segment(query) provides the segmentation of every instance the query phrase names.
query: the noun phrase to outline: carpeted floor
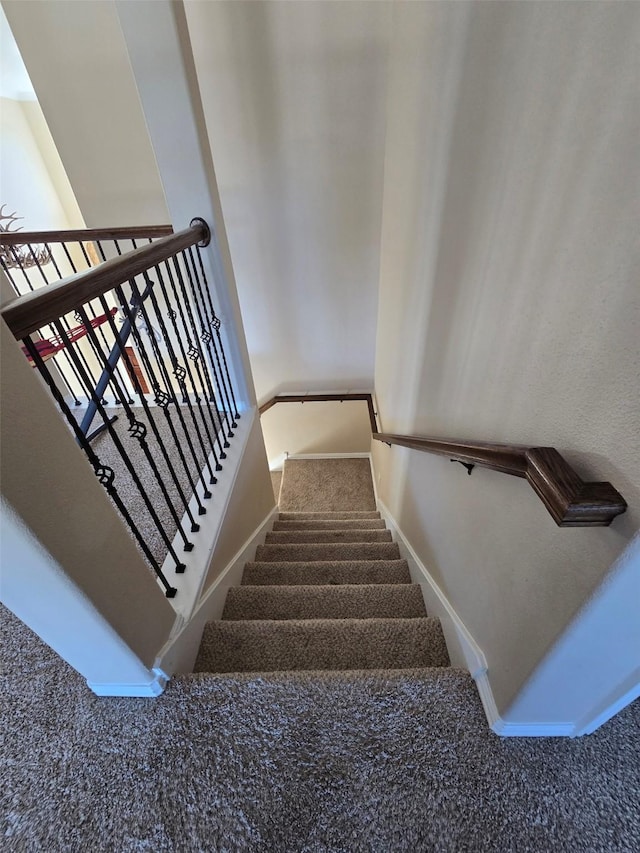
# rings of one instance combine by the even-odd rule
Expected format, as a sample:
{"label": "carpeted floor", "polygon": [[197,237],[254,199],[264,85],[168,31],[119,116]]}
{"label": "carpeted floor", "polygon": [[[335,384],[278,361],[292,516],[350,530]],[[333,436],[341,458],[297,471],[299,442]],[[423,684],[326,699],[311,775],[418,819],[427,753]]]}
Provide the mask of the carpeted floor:
{"label": "carpeted floor", "polygon": [[376,510],[375,498],[372,485],[369,459],[352,458],[354,459],[285,460],[284,473],[280,494],[279,509],[284,512],[366,511]]}
{"label": "carpeted floor", "polygon": [[94,697],[81,678],[3,608],[0,621],[3,665],[0,789],[2,849],[27,853],[68,853],[244,851],[251,853],[365,853],[421,852],[553,853],[628,853],[640,849],[640,702],[635,703],[593,735],[579,739],[501,739],[489,732],[471,677],[456,670],[381,673],[336,673],[318,680],[304,673],[264,677],[196,675],[174,679],[159,699],[109,699]]}

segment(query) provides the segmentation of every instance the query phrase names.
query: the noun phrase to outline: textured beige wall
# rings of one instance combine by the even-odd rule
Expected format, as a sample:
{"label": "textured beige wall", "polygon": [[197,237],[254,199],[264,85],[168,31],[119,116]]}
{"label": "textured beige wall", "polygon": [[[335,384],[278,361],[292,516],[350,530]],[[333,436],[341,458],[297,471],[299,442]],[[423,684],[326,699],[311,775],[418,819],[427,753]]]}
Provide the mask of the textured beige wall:
{"label": "textured beige wall", "polygon": [[88,227],[135,224],[155,224],[169,221],[163,191],[140,105],[115,5],[112,0],[84,3],[61,0],[32,0],[28,3],[6,0],[3,7],[30,76],[45,117]]}
{"label": "textured beige wall", "polygon": [[640,77],[640,7],[636,4],[396,4],[390,59],[376,384],[382,424],[385,431],[556,446],[585,478],[611,481],[629,500],[630,510],[609,529],[558,529],[526,482],[477,468],[472,476],[446,459],[377,444],[374,453],[380,495],[488,657],[491,684],[502,713],[572,617],[587,600],[640,523],[640,290],[638,286],[640,197],[638,81]]}
{"label": "textured beige wall", "polygon": [[[156,655],[168,637],[175,620],[175,614],[152,574],[137,552],[134,543],[56,408],[4,323],[0,321],[2,343],[1,474],[2,496],[23,525],[38,542],[38,548],[49,555],[53,563],[64,568],[66,575],[59,581],[66,588],[75,587],[75,598],[85,599],[143,663],[152,667]],[[74,665],[89,640],[71,630],[64,609],[59,607],[53,594],[44,610],[38,597],[43,591],[28,586],[18,595],[21,567],[17,562],[2,565],[1,586],[10,585],[14,597],[22,609],[18,614],[54,646],[57,639],[63,644],[67,659]],[[40,613],[42,624],[31,624],[25,614]],[[82,671],[91,681],[93,673]]]}
{"label": "textured beige wall", "polygon": [[309,402],[304,404],[286,403],[277,404],[262,415],[261,423],[269,464],[272,469],[280,469],[287,455],[314,453],[339,453],[370,452],[371,430],[366,402],[357,401],[346,402]]}
{"label": "textured beige wall", "polygon": [[275,505],[259,420],[256,418],[247,442],[247,446],[238,471],[231,498],[224,517],[220,535],[216,544],[211,564],[203,589],[205,593],[253,533],[264,521]]}
{"label": "textured beige wall", "polygon": [[241,305],[258,398],[273,396],[273,392],[371,387],[374,365],[384,133],[384,104],[389,4],[362,2],[338,3],[305,3],[222,2],[185,4],[190,34]]}

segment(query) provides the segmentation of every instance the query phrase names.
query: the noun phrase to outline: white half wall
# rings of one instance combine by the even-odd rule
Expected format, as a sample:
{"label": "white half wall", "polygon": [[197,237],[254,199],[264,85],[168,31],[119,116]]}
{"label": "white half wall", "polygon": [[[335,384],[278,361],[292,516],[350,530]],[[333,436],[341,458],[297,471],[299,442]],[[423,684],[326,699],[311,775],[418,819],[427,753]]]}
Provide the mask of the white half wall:
{"label": "white half wall", "polygon": [[4,323],[0,320],[2,406],[0,414],[2,441],[0,449],[3,522],[0,600],[89,681],[95,685],[116,684],[126,692],[152,696],[160,690],[153,668],[157,653],[169,637],[176,616],[153,575],[137,551],[135,544],[45,389]]}

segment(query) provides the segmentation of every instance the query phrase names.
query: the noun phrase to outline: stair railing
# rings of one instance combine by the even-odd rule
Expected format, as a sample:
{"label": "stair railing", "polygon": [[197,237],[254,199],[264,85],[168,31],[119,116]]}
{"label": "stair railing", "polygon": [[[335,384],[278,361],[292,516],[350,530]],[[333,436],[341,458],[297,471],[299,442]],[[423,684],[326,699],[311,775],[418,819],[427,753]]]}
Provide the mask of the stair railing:
{"label": "stair railing", "polygon": [[[16,295],[20,296],[82,271],[95,267],[109,259],[137,248],[141,241],[151,242],[174,233],[171,225],[136,226],[96,229],[38,231],[0,231],[0,264]],[[69,354],[63,351],[55,363],[61,380],[76,406],[81,406],[82,384]],[[85,370],[90,374],[95,370],[91,341],[78,350]],[[126,374],[117,367],[118,378],[122,388],[132,390]],[[100,324],[97,328],[97,336],[105,343],[105,331]],[[42,331],[50,337],[56,334],[50,326]],[[68,331],[72,328],[68,320],[62,317],[62,323]],[[88,310],[95,320],[93,307],[89,303]],[[15,217],[10,217],[11,221],[9,227],[17,221]]]}
{"label": "stair railing", "polygon": [[464,465],[470,475],[475,465],[526,479],[544,504],[558,526],[565,527],[582,527],[609,526],[615,517],[625,512],[628,504],[610,482],[585,482],[555,448],[483,442],[472,442],[449,439],[382,433],[378,431],[376,415],[372,394],[335,394],[277,395],[261,405],[259,411],[261,415],[277,403],[296,402],[364,400],[367,404],[373,439],[391,446],[395,445],[443,456]]}
{"label": "stair railing", "polygon": [[[210,241],[210,231],[204,220],[194,219],[188,229],[158,239],[49,286],[20,295],[4,306],[0,314],[47,386],[98,478],[122,516],[169,598],[177,593],[166,574],[167,564],[180,574],[186,569],[177,549],[192,550],[189,534],[199,531],[198,517],[205,512],[240,416],[220,330],[200,250]],[[51,365],[51,349],[67,354],[88,403],[86,413],[76,417],[73,396]],[[88,411],[100,416],[102,433],[98,447],[84,425]],[[126,419],[125,430],[105,398],[110,393]],[[123,364],[134,395],[124,387],[118,364]],[[80,348],[88,339],[92,351],[80,354]],[[89,356],[93,358],[92,370],[88,370]],[[46,338],[52,329],[56,338]]]}

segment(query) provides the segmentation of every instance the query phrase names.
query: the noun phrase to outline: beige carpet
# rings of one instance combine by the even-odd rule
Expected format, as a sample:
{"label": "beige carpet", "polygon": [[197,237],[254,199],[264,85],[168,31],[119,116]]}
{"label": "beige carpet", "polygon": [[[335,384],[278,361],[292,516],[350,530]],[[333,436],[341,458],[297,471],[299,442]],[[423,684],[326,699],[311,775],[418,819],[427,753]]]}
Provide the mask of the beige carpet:
{"label": "beige carpet", "polygon": [[174,679],[158,699],[112,699],[95,697],[76,673],[0,606],[0,655],[4,669],[0,701],[0,840],[6,853],[280,853],[630,853],[640,849],[640,700],[594,734],[580,739],[501,739],[490,732],[473,682],[467,674],[446,668],[411,671],[309,674],[213,676],[204,673]]}
{"label": "beige carpet", "polygon": [[364,511],[372,511],[376,509],[369,459],[350,459],[286,460],[284,464],[284,473],[280,496],[280,509],[285,512]]}

